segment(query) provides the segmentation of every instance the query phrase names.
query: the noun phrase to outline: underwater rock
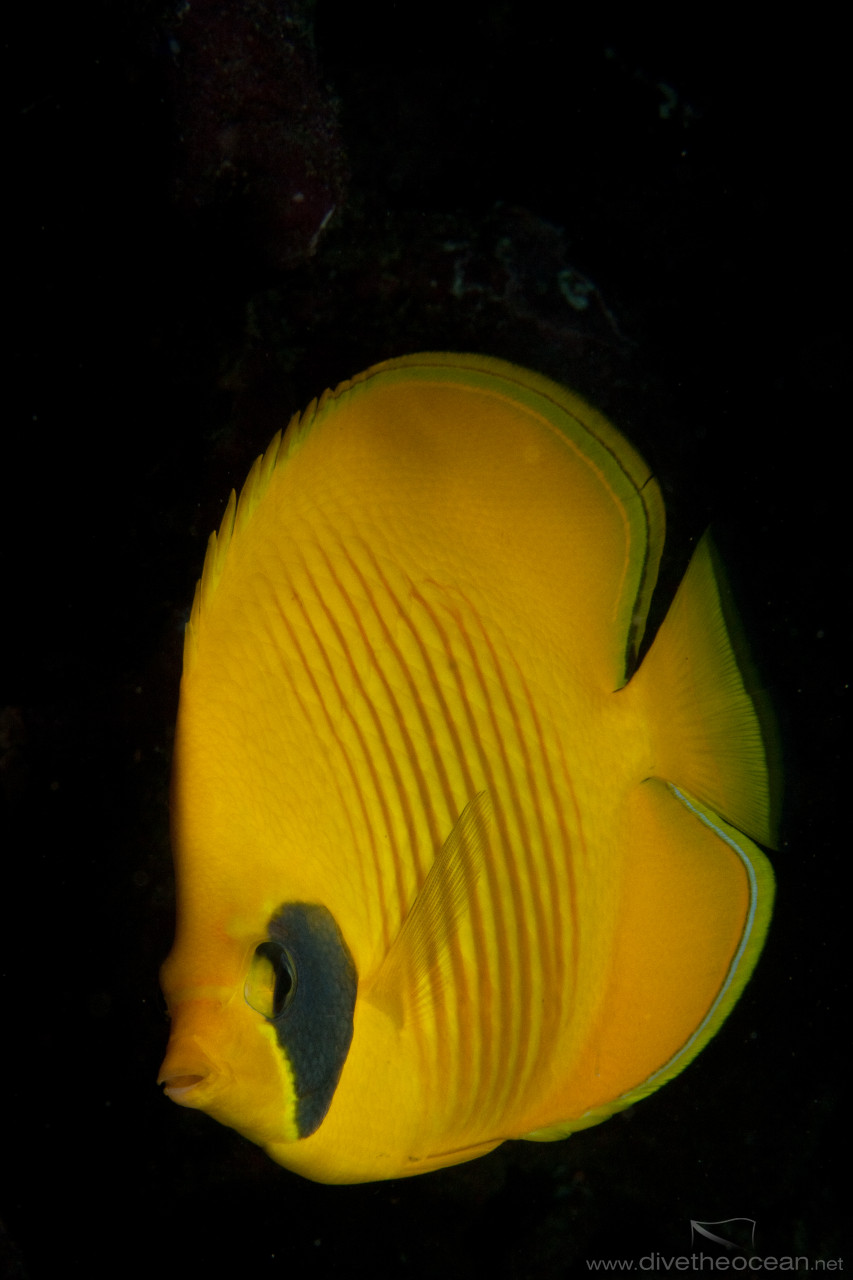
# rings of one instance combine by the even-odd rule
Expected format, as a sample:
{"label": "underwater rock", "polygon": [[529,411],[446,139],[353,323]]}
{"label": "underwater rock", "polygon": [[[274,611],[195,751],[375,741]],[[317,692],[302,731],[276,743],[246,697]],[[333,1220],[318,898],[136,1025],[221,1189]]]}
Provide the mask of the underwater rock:
{"label": "underwater rock", "polygon": [[238,6],[223,6],[207,0],[198,0],[178,13],[171,34],[178,162],[176,192],[179,204],[219,237],[228,238],[232,254],[240,246],[243,255],[277,268],[291,268],[312,255],[323,231],[345,197],[347,165],[338,127],[336,102],[319,74],[305,4],[250,0]]}

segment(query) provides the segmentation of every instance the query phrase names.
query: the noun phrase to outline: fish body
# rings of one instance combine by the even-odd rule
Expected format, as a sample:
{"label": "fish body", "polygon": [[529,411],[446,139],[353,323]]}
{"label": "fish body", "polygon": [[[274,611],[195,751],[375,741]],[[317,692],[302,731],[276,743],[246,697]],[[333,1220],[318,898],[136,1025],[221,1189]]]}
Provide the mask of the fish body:
{"label": "fish body", "polygon": [[414,1174],[475,1157],[509,1138],[552,1139],[598,1122],[656,1089],[694,1057],[733,1006],[758,956],[772,907],[773,873],[753,839],[772,844],[771,788],[761,725],[728,637],[713,546],[703,538],[643,664],[635,666],[663,541],[664,515],[659,489],[645,462],[609,423],[578,397],[539,375],[487,357],[427,353],[380,364],[314,402],[258,460],[211,541],[188,625],[173,766],[172,819],[178,902],[177,939],[161,975],[174,1026],[160,1078],[170,1096],[239,1130],[285,1166],[322,1182],[352,1182]]}

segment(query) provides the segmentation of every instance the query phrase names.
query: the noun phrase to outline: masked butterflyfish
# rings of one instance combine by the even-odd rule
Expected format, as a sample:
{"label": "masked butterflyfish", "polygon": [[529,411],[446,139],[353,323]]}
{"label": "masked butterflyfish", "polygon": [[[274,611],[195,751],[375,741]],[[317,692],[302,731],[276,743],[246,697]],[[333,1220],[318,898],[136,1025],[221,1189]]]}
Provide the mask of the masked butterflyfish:
{"label": "masked butterflyfish", "polygon": [[770,917],[774,875],[755,841],[772,847],[775,802],[761,717],[730,634],[717,560],[708,536],[699,541],[676,595],[640,665],[636,662],[665,533],[662,494],[647,465],[620,433],[581,398],[544,377],[496,359],[439,352],[385,361],[323,395],[271,442],[211,537],[186,632],[173,768],[172,835],[177,885],[177,938],[161,973],[172,1029],[160,1080],[170,1098],[235,1128],[288,1168],[321,1182],[356,1182],[410,1175],[471,1159],[514,1137],[551,1141],[599,1122],[656,1090],[698,1054],[733,1007],[757,959]]}

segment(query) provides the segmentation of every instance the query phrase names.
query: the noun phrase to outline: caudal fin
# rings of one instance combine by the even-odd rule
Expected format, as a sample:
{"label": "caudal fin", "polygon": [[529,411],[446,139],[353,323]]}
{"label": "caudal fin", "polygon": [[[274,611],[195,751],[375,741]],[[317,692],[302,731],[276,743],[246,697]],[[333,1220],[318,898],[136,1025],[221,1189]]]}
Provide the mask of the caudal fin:
{"label": "caudal fin", "polygon": [[631,683],[648,703],[648,722],[653,725],[654,775],[686,791],[737,828],[767,846],[775,848],[780,778],[773,719],[757,682],[729,600],[725,580],[709,534],[699,542],[672,605],[639,671]]}

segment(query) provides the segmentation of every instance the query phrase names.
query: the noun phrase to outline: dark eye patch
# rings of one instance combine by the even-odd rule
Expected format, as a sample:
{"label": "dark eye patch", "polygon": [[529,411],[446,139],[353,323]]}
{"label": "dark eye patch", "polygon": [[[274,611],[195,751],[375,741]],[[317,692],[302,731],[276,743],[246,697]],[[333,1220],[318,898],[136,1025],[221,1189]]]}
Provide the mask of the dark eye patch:
{"label": "dark eye patch", "polygon": [[297,1125],[300,1137],[307,1137],[317,1129],[328,1111],[352,1040],[354,1011],[357,988],[357,973],[352,956],[330,911],[317,903],[285,903],[269,921],[268,940],[258,946],[255,957],[272,968],[270,1010],[264,1014],[275,1028],[276,1036],[293,1072],[297,1093]]}

